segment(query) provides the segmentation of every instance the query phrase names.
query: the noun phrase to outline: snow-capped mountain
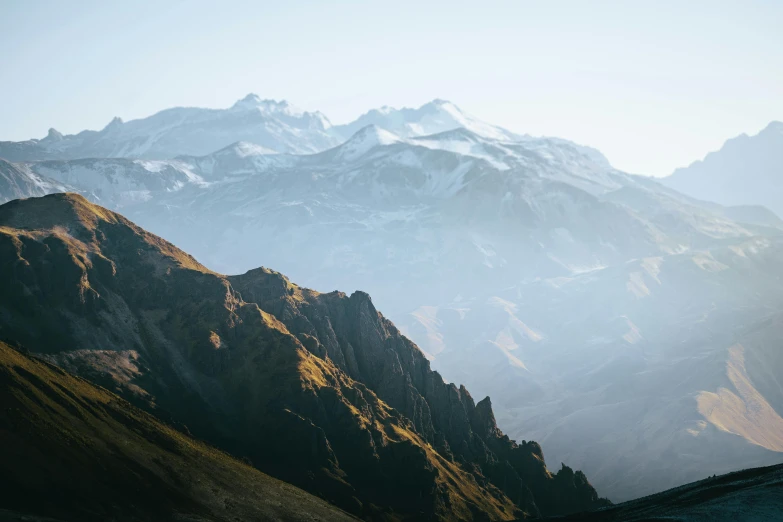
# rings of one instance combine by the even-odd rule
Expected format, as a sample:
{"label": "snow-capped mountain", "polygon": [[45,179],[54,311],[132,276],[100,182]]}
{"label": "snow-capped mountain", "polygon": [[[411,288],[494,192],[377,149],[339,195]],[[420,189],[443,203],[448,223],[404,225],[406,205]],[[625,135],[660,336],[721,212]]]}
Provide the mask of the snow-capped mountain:
{"label": "snow-capped mountain", "polygon": [[[567,141],[545,138],[509,141],[490,139],[463,128],[428,136],[404,138],[371,124],[337,147],[312,155],[275,154],[253,144],[237,143],[210,155],[162,161],[113,159],[31,163],[18,166],[42,177],[78,189],[94,200],[122,211],[142,225],[188,249],[214,269],[235,273],[262,262],[281,269],[315,288],[358,287],[373,291],[390,313],[405,313],[423,304],[410,296],[447,301],[453,297],[455,280],[469,293],[485,287],[504,288],[516,281],[547,277],[564,277],[646,256],[668,255],[726,240],[752,237],[755,225],[734,222],[722,207],[707,207],[646,179],[624,174]],[[396,299],[398,284],[393,274],[413,285],[405,300]],[[471,278],[463,277],[464,267],[470,267]]]}
{"label": "snow-capped mountain", "polygon": [[[322,113],[302,111],[285,101],[262,99],[254,94],[250,94],[227,109],[175,108],[165,110],[146,118],[125,122],[116,117],[101,131],[83,131],[75,135],[64,135],[52,128],[44,139],[33,139],[21,142],[0,142],[0,158],[16,162],[94,158],[121,158],[163,160],[183,155],[204,156],[242,141],[247,152],[251,150],[293,154],[309,154],[326,150],[347,140],[362,128],[372,125],[403,138],[431,135],[463,128],[478,136],[501,142],[538,142],[543,139],[518,134],[482,121],[466,113],[451,102],[435,100],[416,109],[393,109],[388,107],[372,110],[350,123],[334,127]],[[545,138],[551,142],[558,142],[578,148],[597,162],[609,163],[598,150],[556,138]]]}
{"label": "snow-capped mountain", "polygon": [[[445,263],[450,253],[468,256],[499,282],[529,271],[529,275],[565,275],[639,256],[672,253],[721,238],[751,236],[750,230],[654,183],[608,168],[569,144],[555,140],[541,139],[522,142],[498,142],[461,129],[424,137],[403,139],[375,126],[367,126],[337,148],[309,156],[247,154],[238,145],[200,159],[181,157],[178,161],[211,185],[164,195],[165,204],[187,207],[194,217],[207,214],[216,230],[246,228],[241,234],[273,224],[278,241],[292,241],[287,220],[300,224],[335,223],[334,229],[322,232],[318,240],[336,254],[321,268],[310,258],[302,258],[303,265],[295,268],[282,258],[276,262],[313,285],[324,284],[314,276],[322,269],[341,279],[348,267],[365,274],[365,286],[384,279],[376,272],[394,268],[398,264],[421,266],[426,273],[431,262]],[[392,240],[378,253],[371,246],[354,244],[356,237],[344,234],[342,227],[366,234],[382,233],[387,227],[395,227],[395,235],[405,233],[408,246],[385,258],[402,238]],[[215,257],[232,249],[210,249],[213,264],[224,271],[252,261],[259,253],[245,246],[242,253],[230,253],[232,267]],[[210,194],[199,196],[196,204],[183,201],[203,187]],[[215,221],[214,212],[220,207],[230,222]],[[291,244],[293,252],[308,247]]]}
{"label": "snow-capped mountain", "polygon": [[[348,124],[334,126],[331,130],[346,140],[366,125],[373,125],[399,136],[407,138],[437,134],[457,129],[465,129],[476,135],[493,140],[505,142],[513,142],[536,141],[540,139],[527,135],[521,135],[483,121],[467,113],[449,101],[436,99],[418,108],[406,108],[398,109],[386,106],[368,112]],[[546,138],[550,141],[558,141],[581,149],[583,153],[591,156],[594,161],[608,162],[600,152],[593,148],[579,145],[557,138]]]}
{"label": "snow-capped mountain", "polygon": [[523,137],[504,129],[484,122],[464,112],[454,104],[448,101],[436,99],[418,108],[406,108],[398,109],[386,106],[369,111],[352,122],[334,127],[334,131],[346,139],[353,135],[362,128],[369,125],[374,125],[402,137],[409,137],[429,135],[460,128],[464,128],[484,137],[505,141],[515,141]]}
{"label": "snow-capped mountain", "polygon": [[216,151],[241,140],[278,152],[297,153],[311,153],[331,147],[341,142],[330,132],[331,124],[323,114],[316,112],[305,112],[284,101],[265,100],[251,93],[228,109],[174,108],[165,110],[146,118],[124,122],[119,118],[114,119],[101,131],[83,131],[74,135],[63,135],[52,128],[44,139],[21,142],[0,142],[0,157],[13,161],[23,161],[53,159],[105,158],[169,159],[180,155],[201,155]]}
{"label": "snow-capped mountain", "polygon": [[697,161],[685,168],[678,169],[670,176],[661,181],[667,185],[679,191],[701,199],[717,202],[726,205],[764,205],[783,217],[783,122],[774,121],[756,135],[750,136],[743,134],[727,141],[719,151],[709,153],[702,161]]}
{"label": "snow-capped mountain", "polygon": [[0,158],[0,204],[15,199],[40,196],[52,193],[59,192],[63,192],[75,189],[65,184],[59,183],[34,172],[28,167],[24,165],[16,165],[8,162]]}
{"label": "snow-capped mountain", "polygon": [[[501,426],[519,439],[542,438],[555,456],[579,463],[609,498],[624,499],[735,468],[783,461],[783,449],[758,426],[775,424],[783,405],[774,377],[783,367],[776,344],[783,314],[781,222],[762,207],[728,207],[693,199],[651,180],[617,171],[596,151],[561,139],[518,136],[492,127],[456,125],[438,112],[446,101],[425,109],[380,112],[335,146],[310,154],[283,153],[265,143],[241,139],[211,151],[161,160],[118,159],[24,162],[11,165],[13,172],[44,181],[50,192],[69,186],[189,251],[213,270],[235,274],[263,263],[317,290],[360,289],[371,292],[377,306],[427,352],[445,377],[492,396]],[[275,114],[281,123],[302,113],[276,103],[251,99],[228,111]],[[327,134],[348,133],[346,126],[326,129]],[[42,191],[40,183],[16,185]],[[638,482],[647,473],[656,480]]]}
{"label": "snow-capped mountain", "polygon": [[[508,141],[488,138],[463,128],[428,136],[405,138],[373,125],[364,127],[340,146],[312,155],[276,154],[254,144],[237,143],[206,156],[180,156],[176,160],[156,161],[117,159],[54,161],[22,164],[17,167],[64,186],[75,187],[96,201],[121,210],[146,227],[187,248],[216,270],[235,272],[257,265],[259,258],[316,288],[361,287],[380,297],[389,296],[390,311],[416,309],[422,302],[397,302],[391,298],[397,285],[387,274],[398,272],[404,279],[440,280],[429,272],[443,269],[439,300],[453,297],[449,276],[459,279],[461,267],[451,267],[451,260],[460,259],[473,269],[472,285],[510,285],[513,281],[570,275],[647,256],[668,255],[734,238],[746,238],[754,235],[754,223],[741,225],[730,218],[728,209],[700,204],[646,179],[624,174],[567,141],[545,138]],[[289,252],[314,251],[312,256],[289,256]],[[280,247],[271,251],[266,244],[276,244]]]}
{"label": "snow-capped mountain", "polygon": [[[92,200],[108,207],[120,209],[157,198],[164,194],[171,194],[190,184],[206,187],[209,183],[200,175],[195,173],[190,165],[176,160],[163,161],[133,160],[121,158],[107,158],[105,159],[84,159],[60,161],[44,161],[23,165],[31,173],[60,186],[72,187],[89,196]],[[61,190],[50,190],[47,192],[56,192]]]}

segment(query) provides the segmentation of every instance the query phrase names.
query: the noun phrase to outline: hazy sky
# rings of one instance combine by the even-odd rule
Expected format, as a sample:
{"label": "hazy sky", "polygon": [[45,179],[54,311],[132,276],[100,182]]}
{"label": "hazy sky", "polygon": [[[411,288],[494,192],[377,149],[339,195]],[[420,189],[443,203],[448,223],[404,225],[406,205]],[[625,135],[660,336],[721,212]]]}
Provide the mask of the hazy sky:
{"label": "hazy sky", "polygon": [[51,126],[65,133],[102,128],[116,115],[128,121],[173,106],[226,107],[250,92],[325,113],[335,123],[343,123],[378,105],[417,106],[434,98],[446,98],[477,117],[522,133],[559,136],[600,148],[615,166],[634,173],[664,175],[703,156],[737,134],[758,132],[771,120],[783,120],[783,1],[519,1],[464,2],[453,0],[305,2],[289,1],[68,1],[0,0],[0,141],[43,137]]}

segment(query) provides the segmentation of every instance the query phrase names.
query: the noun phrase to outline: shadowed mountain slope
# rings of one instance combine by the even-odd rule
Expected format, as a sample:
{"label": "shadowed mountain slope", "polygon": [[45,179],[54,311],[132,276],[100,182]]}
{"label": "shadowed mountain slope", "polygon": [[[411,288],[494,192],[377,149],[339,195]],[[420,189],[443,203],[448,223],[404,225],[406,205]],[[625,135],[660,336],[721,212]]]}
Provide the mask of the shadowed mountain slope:
{"label": "shadowed mountain slope", "polygon": [[551,519],[563,522],[634,522],[673,521],[690,522],[779,521],[783,512],[783,465],[745,470],[707,479],[633,501],[623,503],[591,513],[583,513]]}
{"label": "shadowed mountain slope", "polygon": [[367,294],[319,293],[296,286],[274,271],[259,269],[231,278],[212,272],[169,243],[137,227],[123,217],[69,193],[34,199],[13,201],[0,208],[0,338],[12,340],[41,357],[115,391],[170,422],[238,456],[247,457],[258,468],[319,495],[356,514],[375,519],[504,519],[584,510],[604,504],[582,474],[564,466],[556,475],[547,471],[540,447],[535,442],[514,443],[498,430],[488,398],[476,404],[465,389],[444,382],[417,348],[375,310]]}
{"label": "shadowed mountain slope", "polygon": [[35,520],[34,516],[49,516],[64,520],[95,521],[113,520],[134,521],[171,520],[191,521],[320,520],[354,520],[349,515],[301,490],[272,478],[169,427],[115,395],[46,363],[24,355],[4,343],[0,344],[0,506],[17,514],[0,513],[0,520]]}

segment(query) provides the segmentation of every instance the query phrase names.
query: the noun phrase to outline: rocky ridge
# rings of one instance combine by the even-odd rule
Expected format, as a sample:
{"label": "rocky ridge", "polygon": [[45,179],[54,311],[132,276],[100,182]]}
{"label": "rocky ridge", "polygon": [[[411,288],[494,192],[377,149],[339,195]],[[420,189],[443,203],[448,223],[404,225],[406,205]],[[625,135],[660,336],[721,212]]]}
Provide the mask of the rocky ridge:
{"label": "rocky ridge", "polygon": [[115,214],[71,193],[10,202],[0,208],[0,338],[21,344],[26,350],[110,388],[173,424],[250,461],[260,469],[317,494],[358,515],[372,518],[441,519],[505,519],[571,512],[603,504],[582,474],[564,466],[556,475],[547,470],[540,447],[535,442],[514,443],[497,428],[488,397],[476,404],[466,389],[444,383],[420,351],[377,312],[366,294],[319,293],[294,285],[278,273],[263,268],[230,278],[210,271],[182,251]]}

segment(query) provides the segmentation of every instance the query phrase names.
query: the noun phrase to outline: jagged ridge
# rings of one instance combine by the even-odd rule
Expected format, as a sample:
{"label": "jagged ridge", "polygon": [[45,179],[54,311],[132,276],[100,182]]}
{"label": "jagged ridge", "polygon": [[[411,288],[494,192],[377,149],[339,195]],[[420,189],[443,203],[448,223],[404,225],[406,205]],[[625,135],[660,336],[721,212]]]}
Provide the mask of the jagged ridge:
{"label": "jagged ridge", "polygon": [[575,511],[602,504],[584,476],[565,467],[555,476],[547,472],[539,445],[533,443],[514,444],[497,429],[488,398],[476,405],[465,389],[445,384],[418,349],[375,310],[367,294],[321,294],[295,286],[278,273],[262,269],[231,278],[211,272],[174,246],[138,228],[123,217],[86,201],[82,196],[67,194],[7,203],[0,210],[0,337],[15,341],[55,363],[116,390],[135,403],[278,476],[366,517],[472,519],[478,516],[500,519]]}

